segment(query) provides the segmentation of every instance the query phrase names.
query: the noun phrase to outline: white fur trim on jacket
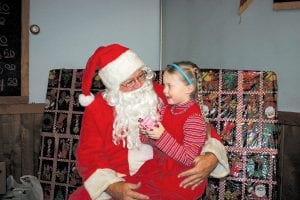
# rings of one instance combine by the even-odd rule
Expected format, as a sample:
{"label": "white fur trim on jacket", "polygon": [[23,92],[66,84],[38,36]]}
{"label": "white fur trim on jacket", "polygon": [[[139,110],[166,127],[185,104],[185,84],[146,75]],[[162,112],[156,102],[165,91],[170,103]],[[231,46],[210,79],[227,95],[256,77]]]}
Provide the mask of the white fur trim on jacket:
{"label": "white fur trim on jacket", "polygon": [[109,89],[115,89],[119,88],[120,84],[127,79],[138,69],[145,65],[144,63],[136,53],[131,50],[128,50],[122,54],[117,58],[105,66],[103,69],[99,70],[99,75],[105,86]]}
{"label": "white fur trim on jacket", "polygon": [[210,176],[214,177],[215,178],[220,178],[224,177],[228,175],[230,171],[229,166],[226,149],[225,148],[223,144],[218,140],[214,138],[208,138],[202,150],[202,154],[209,152],[214,154],[217,158],[218,160],[218,164],[215,169],[211,172]]}
{"label": "white fur trim on jacket", "polygon": [[136,148],[128,149],[128,161],[129,165],[130,175],[134,175],[144,163],[148,160],[153,159],[153,147],[147,144],[142,144],[138,147],[140,148]]}
{"label": "white fur trim on jacket", "polygon": [[97,199],[98,200],[111,199],[111,198],[108,194],[104,192],[107,188],[110,185],[117,182],[124,181],[122,177],[126,176],[118,173],[113,170],[109,169],[98,169],[84,182],[84,186],[91,198],[93,200]]}

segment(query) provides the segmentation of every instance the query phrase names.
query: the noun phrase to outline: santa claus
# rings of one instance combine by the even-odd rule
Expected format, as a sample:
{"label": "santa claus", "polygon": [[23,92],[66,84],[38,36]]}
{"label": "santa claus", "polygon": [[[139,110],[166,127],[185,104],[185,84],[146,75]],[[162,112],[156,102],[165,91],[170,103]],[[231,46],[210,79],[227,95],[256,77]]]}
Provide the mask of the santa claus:
{"label": "santa claus", "polygon": [[[159,120],[158,110],[161,104],[165,102],[162,91],[162,86],[152,82],[154,73],[145,64],[135,52],[130,49],[119,44],[112,44],[107,46],[99,47],[89,59],[86,66],[83,76],[82,93],[79,97],[79,101],[81,105],[86,106],[83,118],[79,143],[76,154],[77,159],[76,163],[79,173],[83,179],[83,186],[79,188],[71,195],[70,199],[149,199],[149,196],[138,192],[138,189],[144,186],[138,183],[139,179],[148,178],[140,175],[141,166],[153,158],[153,150],[151,146],[141,143],[139,136],[140,132],[138,124],[140,118],[148,117],[154,120]],[[190,186],[194,187],[214,169],[211,175],[218,177],[222,177],[228,175],[229,169],[225,150],[216,133],[212,133],[212,138],[207,141],[208,145],[204,147],[202,152],[211,152],[198,158],[197,166],[182,175],[189,177],[182,182],[184,187]],[[90,93],[93,76],[96,70],[106,88],[104,92],[100,93],[95,97]]]}

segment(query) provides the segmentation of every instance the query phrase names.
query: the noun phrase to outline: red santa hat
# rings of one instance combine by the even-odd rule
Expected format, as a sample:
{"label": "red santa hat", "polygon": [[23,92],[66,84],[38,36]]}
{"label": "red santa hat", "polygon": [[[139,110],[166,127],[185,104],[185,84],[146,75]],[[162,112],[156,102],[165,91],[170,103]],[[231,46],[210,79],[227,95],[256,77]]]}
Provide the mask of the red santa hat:
{"label": "red santa hat", "polygon": [[82,94],[79,95],[79,103],[83,106],[87,106],[93,102],[94,98],[93,94],[90,91],[94,74],[97,69],[99,70],[98,73],[103,83],[107,89],[112,90],[118,90],[121,83],[127,79],[138,69],[145,65],[144,63],[138,55],[130,49],[119,44],[111,44],[111,45],[99,47],[89,59],[86,65],[82,79]]}

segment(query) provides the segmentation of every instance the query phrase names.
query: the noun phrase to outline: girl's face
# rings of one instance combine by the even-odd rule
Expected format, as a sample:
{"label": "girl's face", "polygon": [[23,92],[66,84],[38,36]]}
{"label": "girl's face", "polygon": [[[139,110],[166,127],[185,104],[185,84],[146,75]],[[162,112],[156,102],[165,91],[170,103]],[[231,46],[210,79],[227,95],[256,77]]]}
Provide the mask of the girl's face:
{"label": "girl's face", "polygon": [[177,104],[181,104],[185,103],[190,100],[190,95],[193,90],[193,86],[192,85],[188,85],[181,79],[180,75],[176,73],[172,74],[165,72],[163,77],[164,89],[163,91],[165,96],[166,96],[168,103],[168,104],[172,105]]}

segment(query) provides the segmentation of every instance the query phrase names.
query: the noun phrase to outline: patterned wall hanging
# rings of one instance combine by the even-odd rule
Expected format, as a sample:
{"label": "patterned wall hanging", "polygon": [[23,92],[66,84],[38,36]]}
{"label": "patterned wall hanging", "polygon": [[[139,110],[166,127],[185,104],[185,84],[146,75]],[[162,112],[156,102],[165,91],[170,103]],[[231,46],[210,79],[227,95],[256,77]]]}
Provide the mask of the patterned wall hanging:
{"label": "patterned wall hanging", "polygon": [[278,192],[278,138],[277,103],[277,78],[275,73],[270,71],[246,71],[215,69],[204,69],[202,73],[203,110],[210,122],[215,126],[223,141],[228,152],[230,168],[230,174],[226,178],[220,179],[210,179],[204,199],[214,200],[215,199],[276,199],[279,197]]}

